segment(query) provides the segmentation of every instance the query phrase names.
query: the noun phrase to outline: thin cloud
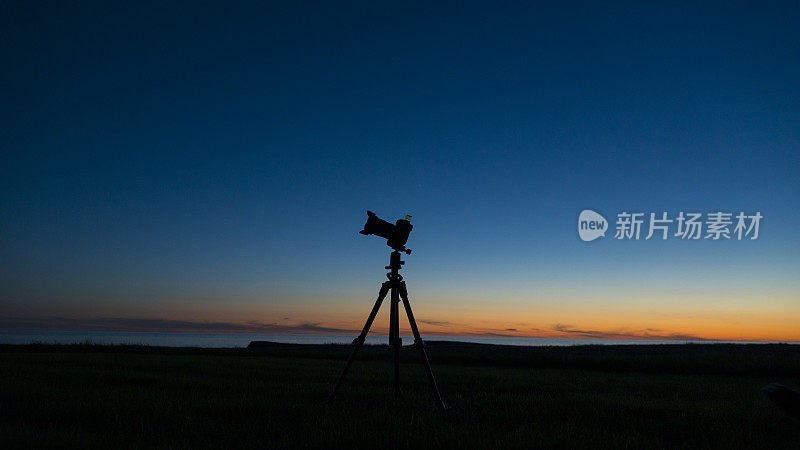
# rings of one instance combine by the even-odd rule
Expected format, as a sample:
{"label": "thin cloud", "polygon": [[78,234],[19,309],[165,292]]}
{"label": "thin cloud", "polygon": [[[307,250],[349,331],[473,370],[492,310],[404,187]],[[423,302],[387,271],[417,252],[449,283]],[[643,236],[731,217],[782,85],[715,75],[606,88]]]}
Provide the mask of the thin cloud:
{"label": "thin cloud", "polygon": [[484,337],[520,337],[514,334],[504,333],[505,330],[499,330],[497,331],[479,331],[460,333],[465,336]]}
{"label": "thin cloud", "polygon": [[625,328],[610,331],[590,330],[578,329],[571,325],[557,323],[552,326],[553,330],[561,333],[588,338],[607,339],[633,339],[656,340],[681,340],[704,341],[708,339],[688,334],[676,333],[653,333],[653,331],[662,331],[649,328],[638,330],[629,331]]}
{"label": "thin cloud", "polygon": [[325,327],[318,323],[304,323],[296,325],[284,325],[273,323],[260,323],[254,322],[242,323],[185,321],[179,320],[140,318],[107,318],[79,319],[55,317],[45,318],[0,318],[0,329],[9,330],[82,331],[159,331],[234,332],[269,333],[289,333],[293,332],[310,333],[353,333],[357,330]]}
{"label": "thin cloud", "polygon": [[418,319],[418,322],[430,325],[437,326],[450,326],[454,325],[452,322],[446,321],[429,320],[423,319]]}

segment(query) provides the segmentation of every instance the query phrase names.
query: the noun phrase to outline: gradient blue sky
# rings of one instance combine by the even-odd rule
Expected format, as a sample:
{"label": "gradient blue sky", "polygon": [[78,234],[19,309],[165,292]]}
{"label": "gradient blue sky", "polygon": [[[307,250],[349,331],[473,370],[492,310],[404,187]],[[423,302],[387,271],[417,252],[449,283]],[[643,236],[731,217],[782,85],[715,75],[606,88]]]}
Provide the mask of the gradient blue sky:
{"label": "gradient blue sky", "polygon": [[[0,327],[50,327],[54,318],[84,321],[113,318],[242,324],[269,331],[349,331],[360,327],[382,280],[389,249],[378,239],[358,236],[368,207],[387,219],[414,215],[406,275],[417,314],[429,333],[570,336],[569,330],[612,336],[678,336],[735,339],[800,340],[800,210],[800,6],[799,2],[605,2],[509,3],[269,2],[259,5],[243,2],[25,2],[4,2],[0,16],[2,109],[0,184]],[[588,207],[613,220],[618,212],[761,212],[764,217],[757,241],[579,241],[576,231],[577,214]]]}

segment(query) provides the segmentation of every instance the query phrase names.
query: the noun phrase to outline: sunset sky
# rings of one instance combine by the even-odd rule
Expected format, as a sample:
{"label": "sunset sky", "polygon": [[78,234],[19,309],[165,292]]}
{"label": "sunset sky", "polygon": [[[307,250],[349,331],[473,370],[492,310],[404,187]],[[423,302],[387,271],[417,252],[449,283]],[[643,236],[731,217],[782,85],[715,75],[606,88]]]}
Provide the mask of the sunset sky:
{"label": "sunset sky", "polygon": [[[639,338],[800,341],[800,2],[592,2],[516,3],[264,2],[4,2],[0,16],[0,106],[0,330],[128,330],[354,334],[361,328],[384,279],[390,250],[383,239],[359,235],[369,209],[391,222],[411,213],[414,226],[403,271],[422,335]],[[615,240],[613,226],[622,211],[661,214],[729,212],[762,215],[758,239],[680,239],[645,239],[647,221],[640,240]],[[602,213],[611,228],[604,238],[584,243],[577,234],[577,215],[586,208]],[[377,334],[388,331],[387,307],[373,327]]]}

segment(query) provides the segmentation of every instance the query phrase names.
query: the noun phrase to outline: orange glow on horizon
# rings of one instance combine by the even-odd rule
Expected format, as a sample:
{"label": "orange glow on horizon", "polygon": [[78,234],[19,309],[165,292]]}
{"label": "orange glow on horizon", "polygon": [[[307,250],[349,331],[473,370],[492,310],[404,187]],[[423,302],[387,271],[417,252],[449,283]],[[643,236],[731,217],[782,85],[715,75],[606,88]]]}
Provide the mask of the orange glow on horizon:
{"label": "orange glow on horizon", "polygon": [[[668,340],[683,341],[706,340],[767,342],[800,342],[800,332],[796,326],[800,320],[798,316],[776,317],[764,317],[744,323],[740,321],[708,318],[660,318],[636,316],[620,317],[601,317],[581,320],[577,317],[568,323],[553,321],[526,321],[522,316],[498,317],[469,321],[464,317],[452,321],[427,319],[423,316],[417,316],[418,325],[423,336],[478,337],[500,337],[645,340]],[[224,327],[218,329],[204,328],[196,330],[160,328],[152,331],[187,331],[286,334],[352,335],[359,333],[366,318],[366,312],[349,316],[337,315],[326,320],[284,320],[288,318],[230,322],[240,325],[240,329],[232,330]],[[378,315],[370,331],[370,335],[388,335],[388,313]],[[411,335],[405,315],[401,312],[401,335],[407,336]],[[198,324],[210,324],[216,321],[203,321]],[[631,326],[633,322],[641,325]]]}
{"label": "orange glow on horizon", "polygon": [[[644,292],[626,296],[596,293],[592,296],[563,293],[531,298],[511,295],[504,296],[502,301],[463,296],[452,298],[426,292],[411,300],[422,336],[561,338],[585,339],[706,340],[770,342],[800,342],[800,305],[787,290],[763,300],[747,295],[704,296],[700,300],[685,296],[657,295]],[[66,306],[62,309],[49,308],[45,311],[29,310],[18,317],[43,317],[38,324],[21,319],[12,329],[46,329],[85,331],[147,331],[354,335],[359,333],[372,305],[370,300],[353,300],[353,294],[331,297],[309,297],[268,302],[263,299],[240,299],[211,302],[199,306],[194,302],[163,304],[159,309],[142,304],[135,310],[127,310],[111,305],[98,303],[91,317]],[[388,305],[384,304],[374,322],[371,334],[388,335]],[[401,334],[411,335],[405,314],[401,309]],[[46,317],[62,320],[48,322]]]}

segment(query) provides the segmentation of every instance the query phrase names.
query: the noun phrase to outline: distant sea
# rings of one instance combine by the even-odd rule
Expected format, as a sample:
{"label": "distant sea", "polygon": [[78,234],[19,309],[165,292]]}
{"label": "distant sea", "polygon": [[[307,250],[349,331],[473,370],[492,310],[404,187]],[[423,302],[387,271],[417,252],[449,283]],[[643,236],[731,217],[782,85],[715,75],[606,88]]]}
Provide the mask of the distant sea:
{"label": "distant sea", "polygon": [[[0,344],[28,344],[32,343],[61,344],[87,343],[103,345],[138,345],[180,347],[229,348],[238,347],[245,347],[252,341],[266,341],[303,344],[351,343],[355,336],[339,335],[293,334],[208,333],[168,332],[118,332],[52,331],[0,331]],[[529,346],[613,345],[672,344],[697,343],[751,343],[739,341],[687,341],[663,340],[594,339],[522,338],[512,337],[422,336],[427,341],[454,341],[491,344]],[[388,336],[372,335],[365,340],[367,344],[388,344]],[[413,337],[403,337],[403,344],[413,344]]]}

